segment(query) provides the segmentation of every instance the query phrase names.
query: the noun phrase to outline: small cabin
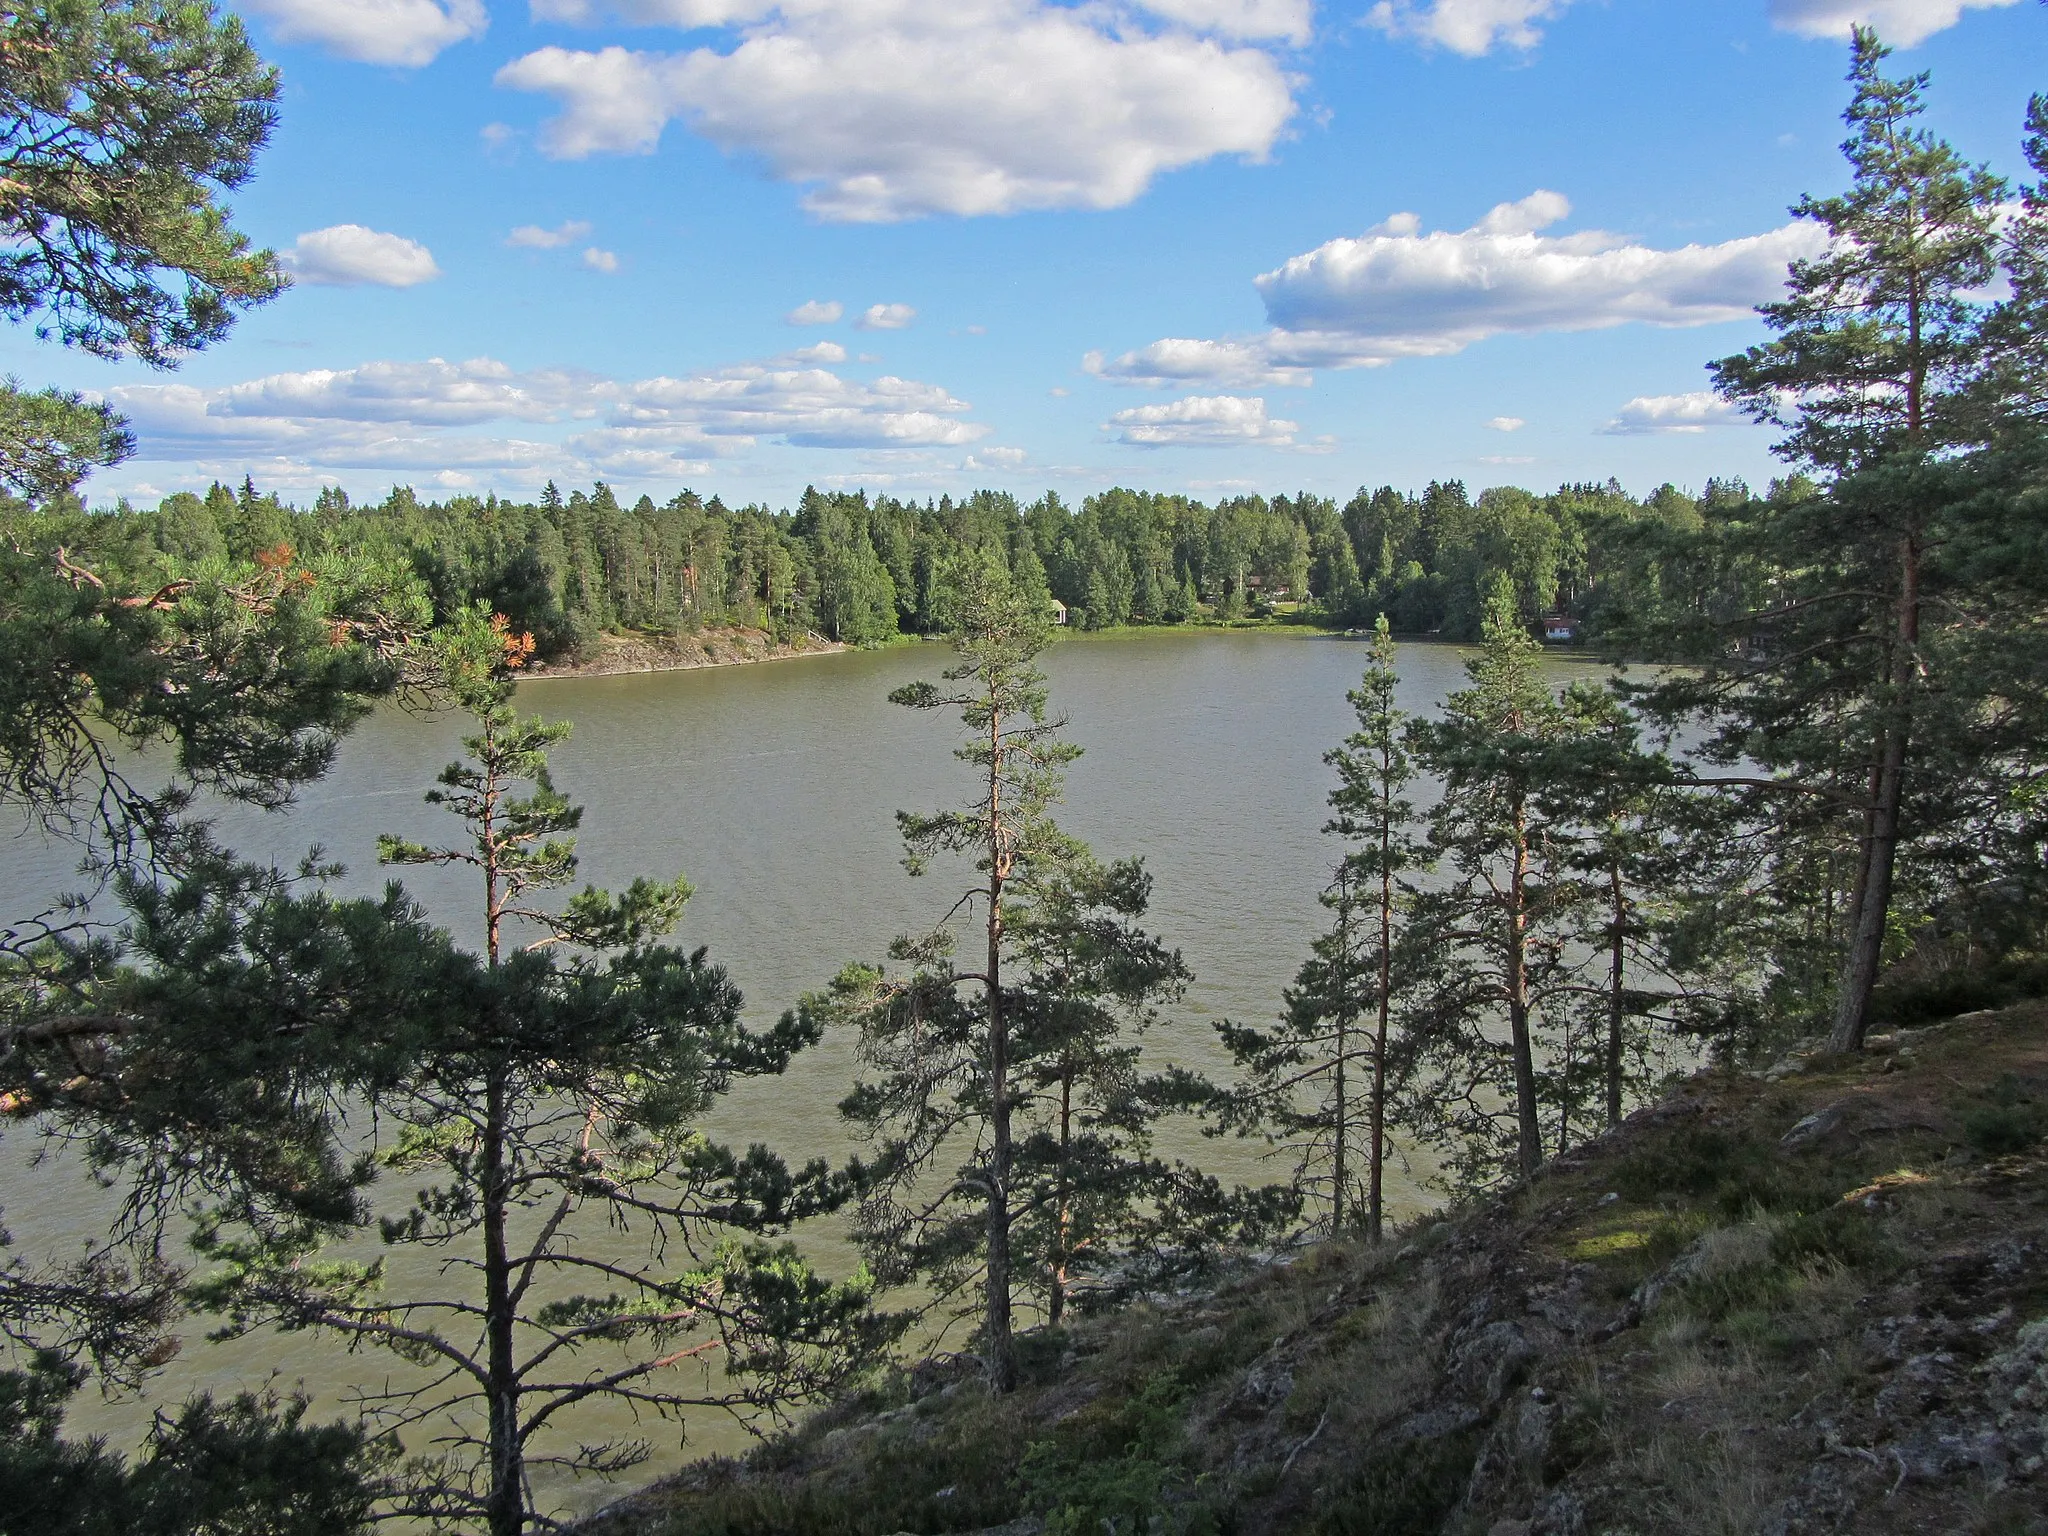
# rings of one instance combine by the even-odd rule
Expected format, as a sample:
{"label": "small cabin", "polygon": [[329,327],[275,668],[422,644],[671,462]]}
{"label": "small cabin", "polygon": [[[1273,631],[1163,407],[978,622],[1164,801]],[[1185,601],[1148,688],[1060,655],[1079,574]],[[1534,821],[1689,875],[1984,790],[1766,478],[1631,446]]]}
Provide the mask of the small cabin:
{"label": "small cabin", "polygon": [[1580,636],[1580,627],[1577,620],[1565,614],[1546,615],[1540,622],[1542,638],[1545,644],[1575,644]]}
{"label": "small cabin", "polygon": [[1068,622],[1068,607],[1058,599],[1051,599],[1049,606],[1049,614],[1051,623],[1057,626],[1065,626]]}

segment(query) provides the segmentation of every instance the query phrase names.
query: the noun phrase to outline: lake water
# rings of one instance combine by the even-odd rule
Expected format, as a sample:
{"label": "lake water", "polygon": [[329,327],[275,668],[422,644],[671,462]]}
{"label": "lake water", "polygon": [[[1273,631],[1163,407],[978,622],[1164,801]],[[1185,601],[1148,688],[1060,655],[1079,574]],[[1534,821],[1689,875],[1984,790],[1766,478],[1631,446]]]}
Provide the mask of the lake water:
{"label": "lake water", "polygon": [[[915,881],[903,874],[893,812],[950,805],[970,789],[966,768],[951,757],[958,720],[889,706],[886,693],[912,677],[935,677],[951,653],[926,645],[753,665],[598,678],[537,679],[521,687],[521,707],[576,724],[552,759],[559,788],[586,807],[580,877],[604,886],[683,872],[696,888],[677,942],[706,945],[745,991],[751,1021],[765,1024],[852,959],[878,960],[893,935],[933,923],[958,892],[939,871]],[[1046,656],[1055,707],[1086,754],[1071,767],[1062,824],[1106,858],[1142,854],[1155,878],[1152,929],[1183,951],[1196,980],[1149,1045],[1156,1059],[1216,1067],[1208,1020],[1270,1018],[1324,916],[1316,899],[1336,850],[1320,833],[1331,776],[1320,757],[1354,725],[1345,697],[1366,664],[1360,641],[1284,631],[1138,634],[1068,638]],[[294,860],[315,842],[348,867],[344,888],[374,891],[388,878],[373,854],[380,831],[444,841],[455,823],[419,801],[434,774],[460,749],[461,720],[383,709],[351,735],[333,772],[281,816],[230,809],[218,822],[223,840],[245,854]],[[834,1106],[851,1078],[851,1041],[830,1039],[774,1082],[747,1084],[720,1108],[713,1129],[734,1141],[764,1140],[795,1159],[846,1145]],[[194,1340],[161,1391],[300,1380],[326,1400],[373,1362],[297,1337],[214,1348]],[[15,1136],[0,1174],[0,1207],[22,1253],[72,1247],[83,1208],[75,1174],[20,1166],[26,1138]],[[12,842],[0,893],[11,915],[70,883],[74,852],[24,833]],[[1425,713],[1463,681],[1464,650],[1416,643],[1400,650],[1402,707]],[[474,892],[455,873],[409,868],[404,879],[457,934],[475,940]],[[1173,1147],[1228,1175],[1259,1176],[1251,1149],[1185,1136]],[[147,1419],[134,1404],[81,1403],[74,1421],[125,1437]],[[1422,1192],[1396,1176],[1389,1189],[1397,1214],[1420,1204]],[[829,1233],[810,1240],[825,1264],[845,1260]],[[730,1433],[693,1434],[693,1450],[732,1447]],[[1559,682],[1594,669],[1561,657],[1551,663]],[[661,1467],[685,1454],[666,1446]]]}

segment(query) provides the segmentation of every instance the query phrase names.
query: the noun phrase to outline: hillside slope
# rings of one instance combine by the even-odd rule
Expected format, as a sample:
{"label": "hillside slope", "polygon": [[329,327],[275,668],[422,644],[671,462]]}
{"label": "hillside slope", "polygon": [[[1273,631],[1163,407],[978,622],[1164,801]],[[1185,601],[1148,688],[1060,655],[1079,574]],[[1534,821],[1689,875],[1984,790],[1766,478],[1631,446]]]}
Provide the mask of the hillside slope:
{"label": "hillside slope", "polygon": [[1029,1337],[1025,1388],[992,1401],[963,1362],[924,1366],[739,1461],[705,1462],[600,1516],[588,1536],[887,1536],[891,1533],[1316,1533],[1320,1536],[1584,1536],[1663,1532],[2048,1534],[2048,1005],[2029,1004],[1878,1039],[1866,1058],[1785,1063],[1764,1077],[1705,1072],[1598,1143],[1557,1161],[1528,1191],[1409,1233],[1377,1252],[1331,1244],[1207,1292]]}

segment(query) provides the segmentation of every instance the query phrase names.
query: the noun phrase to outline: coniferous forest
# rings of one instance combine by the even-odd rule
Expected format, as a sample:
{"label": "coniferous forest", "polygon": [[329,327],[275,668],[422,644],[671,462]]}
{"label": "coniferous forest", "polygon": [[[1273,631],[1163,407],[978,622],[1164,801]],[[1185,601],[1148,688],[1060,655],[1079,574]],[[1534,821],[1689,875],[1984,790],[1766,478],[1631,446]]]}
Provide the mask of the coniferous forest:
{"label": "coniferous forest", "polygon": [[[1345,505],[1315,495],[1246,496],[1207,505],[1187,497],[1113,489],[1069,507],[1053,492],[1027,504],[995,491],[920,505],[858,493],[807,492],[794,510],[728,506],[686,490],[661,505],[645,494],[626,507],[604,483],[564,496],[551,484],[535,504],[468,497],[433,504],[400,487],[379,504],[357,506],[333,488],[299,511],[247,484],[171,495],[153,511],[117,512],[128,559],[150,564],[251,557],[283,543],[303,552],[347,552],[416,574],[442,615],[483,600],[534,636],[544,660],[572,658],[608,629],[658,634],[733,623],[860,645],[947,632],[955,570],[964,557],[992,553],[1024,588],[1060,602],[1078,629],[1244,619],[1281,610],[1342,627],[1368,627],[1384,612],[1399,632],[1477,639],[1490,593],[1505,581],[1525,619],[1561,613],[1598,628],[1657,592],[1654,539],[1738,518],[1753,496],[1732,479],[1692,496],[1668,485],[1639,502],[1614,485],[1565,487],[1548,496],[1500,486],[1471,495],[1461,482],[1432,483],[1421,494],[1362,490]],[[1770,490],[1779,501],[1812,493],[1796,474]]]}
{"label": "coniferous forest", "polygon": [[[1711,365],[1720,395],[1779,432],[1782,478],[1631,498],[1617,485],[1195,499],[1135,491],[914,502],[811,490],[793,510],[591,492],[291,507],[249,484],[88,511],[80,487],[135,446],[109,406],[59,389],[0,388],[0,788],[13,815],[76,851],[86,894],[8,913],[0,937],[0,1109],[9,1146],[59,1146],[113,1198],[64,1255],[0,1251],[0,1532],[175,1535],[563,1529],[563,1487],[645,1468],[653,1435],[587,1426],[743,1423],[765,1449],[691,1481],[646,1531],[1391,1531],[1619,1529],[1638,1484],[1656,1529],[1837,1529],[1865,1504],[1964,1529],[2037,1531],[2046,1334],[2036,1247],[1971,1269],[1977,1382],[2015,1380],[1969,1459],[1890,1440],[1899,1471],[1830,1418],[1819,1453],[1877,1481],[1696,1525],[1682,1450],[1628,1462],[1627,1384],[1593,1354],[1623,1331],[1688,1356],[1658,1391],[1833,1394],[1904,1422],[1900,1361],[1814,1319],[1858,1309],[2001,1198],[2035,1240],[2048,1114],[2037,1009],[1985,1050],[2011,1070],[1891,1119],[1856,1118],[1913,1058],[1897,1031],[2048,992],[2048,99],[2023,105],[2028,183],[2008,186],[1924,126],[1930,83],[1860,29],[1851,50],[1843,190],[1798,205],[1828,239],[1761,312],[1767,339]],[[920,920],[876,954],[819,954],[808,995],[746,1002],[715,954],[676,939],[693,890],[671,869],[601,892],[577,874],[582,813],[548,765],[573,724],[528,713],[521,673],[593,652],[608,632],[669,634],[733,624],[866,646],[929,636],[929,667],[887,703],[955,724],[951,800],[893,812]],[[1166,1066],[1151,1045],[1187,995],[1189,961],[1148,926],[1156,888],[1142,848],[1094,849],[1059,824],[1080,749],[1042,664],[1063,622],[1084,629],[1280,620],[1367,632],[1347,735],[1327,743],[1326,859],[1298,874],[1325,914],[1267,1017],[1204,1021],[1218,1069]],[[275,125],[280,84],[235,22],[201,6],[70,0],[0,16],[0,307],[90,353],[175,365],[280,291],[279,270],[225,212]],[[220,804],[281,808],[328,771],[348,730],[387,700],[460,717],[463,754],[422,790],[443,834],[381,839],[382,893],[345,897],[321,854],[279,869],[222,845]],[[840,1147],[710,1134],[724,1099],[830,1040],[847,1045]],[[347,1391],[189,1393],[164,1386],[211,1338],[331,1342]],[[1492,1290],[1433,1334],[1443,1298],[1569,1206],[1569,1278],[1505,1311]],[[1464,683],[1427,714],[1396,700],[1405,655],[1430,637],[1463,642]],[[867,1483],[774,1481],[863,1413]],[[156,1405],[139,1445],[71,1432],[65,1418],[96,1391]],[[1615,669],[1559,688],[1538,634],[1558,616]],[[1807,1067],[1847,1086],[1807,1118],[1758,1096]],[[1244,1183],[1203,1168],[1188,1144],[1258,1146],[1266,1177]],[[461,874],[461,912],[430,908],[400,876],[426,866]],[[1093,1394],[1032,1421],[1004,1414],[1099,1369]],[[1431,1210],[1391,1209],[1393,1165],[1429,1179]],[[1218,1426],[1258,1419],[1272,1442],[1228,1460]],[[1304,1342],[1340,1352],[1322,1377],[1276,1363]],[[1610,1329],[1555,1322],[1606,1287]],[[1284,1318],[1243,1300],[1297,1284]],[[1451,1405],[1409,1411],[1435,1371]],[[1908,1332],[1942,1308],[1899,1302]]]}

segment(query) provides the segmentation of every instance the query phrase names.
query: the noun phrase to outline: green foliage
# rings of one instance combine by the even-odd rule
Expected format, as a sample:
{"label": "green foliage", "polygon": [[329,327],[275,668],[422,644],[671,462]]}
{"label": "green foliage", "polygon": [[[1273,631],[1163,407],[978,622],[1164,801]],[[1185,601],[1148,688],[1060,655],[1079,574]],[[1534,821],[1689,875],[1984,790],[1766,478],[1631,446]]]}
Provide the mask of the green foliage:
{"label": "green foliage", "polygon": [[374,1510],[395,1457],[394,1448],[359,1425],[306,1423],[307,1400],[241,1394],[223,1404],[203,1395],[188,1400],[174,1413],[159,1413],[137,1460],[131,1465],[97,1442],[61,1439],[62,1408],[78,1384],[76,1375],[45,1356],[25,1370],[0,1371],[0,1531],[29,1536],[353,1536],[375,1529]]}
{"label": "green foliage", "polygon": [[45,318],[41,331],[104,357],[135,356],[157,367],[222,338],[240,309],[274,296],[284,285],[271,252],[252,250],[216,198],[246,181],[274,125],[278,78],[251,49],[238,18],[219,18],[209,4],[166,0],[57,0],[10,14],[0,42],[0,229],[8,237],[0,261],[0,315]]}
{"label": "green foliage", "polygon": [[1095,1402],[1061,1422],[1050,1437],[1026,1447],[1019,1475],[1029,1507],[1044,1516],[1046,1536],[1139,1536],[1203,1536],[1218,1529],[1215,1513],[1190,1495],[1191,1478],[1182,1460],[1186,1433],[1186,1390],[1170,1376],[1158,1376],[1130,1395]]}
{"label": "green foliage", "polygon": [[53,501],[69,495],[90,469],[116,465],[133,453],[134,438],[121,419],[105,404],[90,402],[77,393],[51,389],[30,393],[13,380],[0,381],[0,495],[10,495],[30,503]]}

